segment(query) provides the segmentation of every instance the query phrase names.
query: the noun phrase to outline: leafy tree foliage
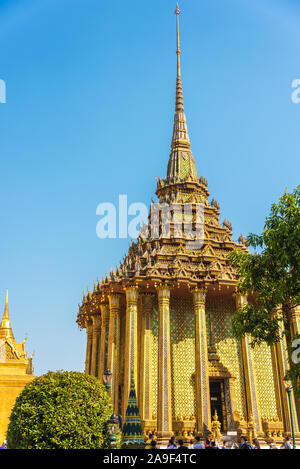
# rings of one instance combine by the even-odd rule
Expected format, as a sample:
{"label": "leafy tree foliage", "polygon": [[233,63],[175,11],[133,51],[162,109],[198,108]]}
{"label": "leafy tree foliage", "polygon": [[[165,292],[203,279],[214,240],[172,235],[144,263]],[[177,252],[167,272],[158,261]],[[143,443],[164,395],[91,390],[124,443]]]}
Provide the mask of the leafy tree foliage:
{"label": "leafy tree foliage", "polygon": [[[252,346],[264,342],[271,345],[279,341],[281,336],[280,321],[284,322],[291,358],[293,350],[292,343],[295,338],[291,337],[289,333],[289,319],[292,308],[300,304],[300,186],[292,193],[285,193],[280,199],[278,203],[272,205],[270,214],[266,220],[264,229],[261,235],[250,234],[247,239],[249,245],[260,252],[253,254],[237,250],[228,256],[240,276],[239,289],[244,294],[255,293],[255,304],[249,304],[237,312],[233,320],[232,326],[235,337],[240,338],[246,334],[250,335]],[[290,359],[291,375],[297,384],[297,390],[300,394],[299,380],[300,372],[300,365]]]}
{"label": "leafy tree foliage", "polygon": [[17,399],[11,414],[7,433],[8,447],[16,449],[92,449],[109,447],[107,432],[107,423],[112,413],[112,408],[105,387],[93,377],[77,372],[49,372],[44,375],[35,379],[27,385]]}

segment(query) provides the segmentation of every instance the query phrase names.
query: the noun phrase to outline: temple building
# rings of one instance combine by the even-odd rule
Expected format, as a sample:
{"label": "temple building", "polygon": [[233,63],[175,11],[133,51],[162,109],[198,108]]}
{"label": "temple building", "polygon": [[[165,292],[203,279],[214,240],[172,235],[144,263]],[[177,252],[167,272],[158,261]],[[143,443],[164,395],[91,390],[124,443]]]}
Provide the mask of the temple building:
{"label": "temple building", "polygon": [[1,444],[6,438],[6,433],[10,414],[16,399],[26,385],[34,378],[33,374],[32,357],[28,358],[25,352],[25,345],[26,339],[20,343],[16,343],[12,330],[9,316],[8,305],[8,290],[6,294],[5,308],[0,328],[0,440]]}
{"label": "temple building", "polygon": [[[86,359],[85,372],[101,380],[104,372],[108,368],[112,373],[111,397],[115,412],[124,418],[129,397],[131,374],[133,373],[139,409],[144,435],[154,431],[160,441],[165,441],[173,434],[188,437],[198,434],[204,435],[211,430],[213,416],[217,415],[222,434],[232,430],[268,441],[281,441],[284,435],[291,432],[291,424],[288,399],[283,380],[286,374],[288,363],[284,339],[276,345],[251,348],[248,336],[238,342],[231,333],[231,321],[236,309],[253,299],[252,295],[244,296],[237,291],[238,276],[227,260],[227,254],[236,249],[247,250],[245,238],[241,235],[238,242],[232,241],[232,224],[227,220],[220,224],[220,205],[215,199],[210,200],[207,180],[198,174],[192,152],[184,110],[180,60],[179,27],[179,9],[177,4],[176,12],[177,30],[177,70],[175,114],[171,150],[165,179],[158,179],[156,193],[159,203],[165,207],[172,207],[169,234],[161,217],[155,227],[152,205],[149,215],[149,223],[142,228],[137,240],[130,245],[128,253],[117,268],[111,270],[110,275],[94,284],[94,291],[84,296],[76,322],[87,331]],[[186,214],[185,205],[191,206],[190,221],[193,228],[192,234],[182,229]],[[300,432],[295,398],[292,400],[295,431]],[[294,311],[291,325],[299,332],[300,312]],[[194,242],[193,233],[202,226],[201,242]]]}

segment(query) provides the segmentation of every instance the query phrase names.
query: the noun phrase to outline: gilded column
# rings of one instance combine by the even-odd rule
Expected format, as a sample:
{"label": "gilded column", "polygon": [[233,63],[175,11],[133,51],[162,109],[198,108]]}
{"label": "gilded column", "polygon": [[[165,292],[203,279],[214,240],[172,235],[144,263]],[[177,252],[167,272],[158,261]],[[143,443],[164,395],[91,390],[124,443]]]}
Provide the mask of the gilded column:
{"label": "gilded column", "polygon": [[197,429],[198,433],[205,434],[210,430],[211,424],[210,396],[209,381],[209,368],[207,342],[205,304],[206,292],[205,288],[197,288],[193,290],[194,317],[195,325],[195,357],[196,397],[196,407]]}
{"label": "gilded column", "polygon": [[110,316],[109,307],[109,303],[103,303],[100,305],[101,309],[102,320],[101,323],[101,335],[100,358],[99,376],[101,384],[103,381],[103,375],[104,371],[108,368],[107,357],[108,359],[108,343],[109,321],[109,314]]}
{"label": "gilded column", "polygon": [[292,339],[295,335],[300,334],[300,306],[293,308],[290,315],[290,321],[291,335]]}
{"label": "gilded column", "polygon": [[99,377],[99,360],[100,346],[101,324],[101,318],[100,314],[96,314],[92,316],[93,325],[92,344],[92,351],[91,370],[91,374],[97,378]]}
{"label": "gilded column", "polygon": [[228,411],[227,420],[228,430],[235,430],[234,419],[234,415],[237,409],[236,394],[235,377],[230,377],[227,383],[225,379],[225,388],[226,398],[227,396],[226,402],[228,407]]}
{"label": "gilded column", "polygon": [[93,331],[93,325],[92,321],[88,320],[86,325],[87,339],[86,354],[85,369],[85,373],[91,375],[92,371],[92,362],[91,364],[92,358],[92,351]]}
{"label": "gilded column", "polygon": [[117,414],[117,407],[115,407],[115,397],[116,389],[118,389],[118,372],[119,358],[118,354],[119,350],[119,330],[118,323],[119,325],[120,307],[120,295],[112,292],[109,296],[109,302],[110,312],[109,327],[108,350],[108,367],[112,374],[112,380],[111,395],[114,408]]}
{"label": "gilded column", "polygon": [[[256,385],[256,381],[253,357],[250,349],[249,340],[248,336],[241,339],[241,351],[242,367],[244,379],[245,387],[245,400],[247,412],[247,419],[249,423],[254,421],[255,429],[255,434],[262,434],[262,429],[261,420],[258,403]],[[243,308],[247,303],[247,295],[235,294],[236,304],[237,309]]]}
{"label": "gilded column", "polygon": [[[273,367],[275,379],[275,383],[277,398],[280,405],[280,415],[283,421],[285,432],[291,432],[291,425],[289,404],[288,397],[287,393],[285,389],[284,380],[289,368],[286,339],[284,332],[283,322],[279,321],[281,340],[271,347],[272,358],[273,362]],[[297,412],[295,398],[292,401],[292,408],[294,423],[295,431],[298,432],[299,428],[298,420],[296,416]]]}
{"label": "gilded column", "polygon": [[137,337],[138,333],[137,324],[137,312],[138,290],[138,286],[130,286],[126,288],[126,314],[125,337],[125,346],[124,369],[124,385],[123,389],[122,412],[123,421],[124,421],[128,400],[130,389],[130,382],[131,372],[133,370],[136,393],[138,396],[138,374]]}
{"label": "gilded column", "polygon": [[[290,324],[291,338],[293,339],[296,335],[300,335],[300,307],[298,306],[291,311]],[[295,396],[295,403],[298,419],[298,423],[299,421],[298,427],[300,427],[300,403],[300,398]],[[298,357],[295,358],[299,358],[299,353],[295,351],[298,349],[299,351],[299,338],[297,343],[293,349]],[[300,428],[299,429],[298,431],[300,431]]]}
{"label": "gilded column", "polygon": [[171,363],[170,358],[171,354],[170,339],[170,289],[166,286],[160,286],[158,289],[158,310],[159,322],[158,345],[158,407],[157,424],[158,438],[162,441],[169,439],[172,434],[172,418],[171,395]]}
{"label": "gilded column", "polygon": [[145,294],[143,297],[143,305],[141,323],[141,351],[140,396],[140,411],[142,422],[152,420],[152,324],[153,302],[153,294]]}

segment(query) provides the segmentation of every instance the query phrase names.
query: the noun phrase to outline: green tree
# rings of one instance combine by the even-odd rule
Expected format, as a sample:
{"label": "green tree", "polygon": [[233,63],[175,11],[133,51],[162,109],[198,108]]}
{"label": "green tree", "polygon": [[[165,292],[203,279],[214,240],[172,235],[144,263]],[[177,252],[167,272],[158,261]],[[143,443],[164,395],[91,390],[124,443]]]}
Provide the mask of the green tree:
{"label": "green tree", "polygon": [[112,413],[112,408],[105,387],[93,377],[77,372],[50,372],[35,379],[25,387],[16,400],[15,405],[11,413],[7,434],[8,446],[11,449],[92,449],[109,447],[107,432],[107,423]]}
{"label": "green tree", "polygon": [[238,287],[242,293],[254,293],[256,302],[249,304],[235,314],[232,324],[234,336],[239,339],[246,334],[250,336],[252,346],[265,342],[270,346],[281,339],[280,320],[284,322],[290,359],[290,374],[294,382],[296,392],[300,395],[299,381],[300,377],[300,364],[291,359],[293,351],[293,342],[296,337],[291,337],[289,325],[290,311],[296,306],[300,304],[300,186],[292,193],[285,193],[280,199],[278,203],[272,205],[270,214],[266,220],[264,229],[261,235],[250,234],[247,239],[248,245],[260,251],[253,254],[237,250],[229,255],[230,260],[240,276]]}

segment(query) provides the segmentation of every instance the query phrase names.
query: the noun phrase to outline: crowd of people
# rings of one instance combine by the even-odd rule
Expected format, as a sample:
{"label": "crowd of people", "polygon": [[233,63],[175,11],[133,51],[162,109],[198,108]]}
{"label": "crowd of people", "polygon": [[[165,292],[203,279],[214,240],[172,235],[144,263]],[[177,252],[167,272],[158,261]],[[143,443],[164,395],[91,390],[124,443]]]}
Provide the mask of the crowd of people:
{"label": "crowd of people", "polygon": [[[167,449],[171,450],[184,451],[190,449],[196,449],[194,450],[203,449],[209,450],[216,449],[220,449],[224,450],[231,449],[261,449],[261,445],[257,439],[253,440],[251,445],[247,437],[241,437],[241,441],[238,445],[236,442],[228,441],[224,441],[220,443],[209,438],[203,440],[198,436],[196,436],[195,439],[191,439],[189,443],[180,438],[172,437],[169,442]],[[279,447],[272,443],[269,444],[269,449],[292,449],[291,438],[286,436],[284,443]],[[148,439],[146,443],[145,449],[152,450],[159,449],[156,441],[153,434],[150,434]],[[0,447],[0,449],[7,449],[7,441],[5,440]]]}
{"label": "crowd of people", "polygon": [[[239,444],[233,441],[228,441],[224,440],[220,443],[216,440],[209,438],[201,440],[200,436],[196,436],[196,437],[188,442],[180,438],[172,437],[169,442],[167,449],[172,450],[183,451],[191,449],[196,449],[194,450],[203,449],[209,450],[218,449],[224,450],[231,449],[253,449],[255,450],[262,449],[258,439],[254,439],[251,444],[246,436],[242,436]],[[287,436],[282,445],[279,447],[274,443],[269,443],[269,449],[292,449],[291,438]],[[151,450],[158,449],[157,443],[155,439],[153,434],[150,434],[148,439],[146,443],[145,449]]]}

